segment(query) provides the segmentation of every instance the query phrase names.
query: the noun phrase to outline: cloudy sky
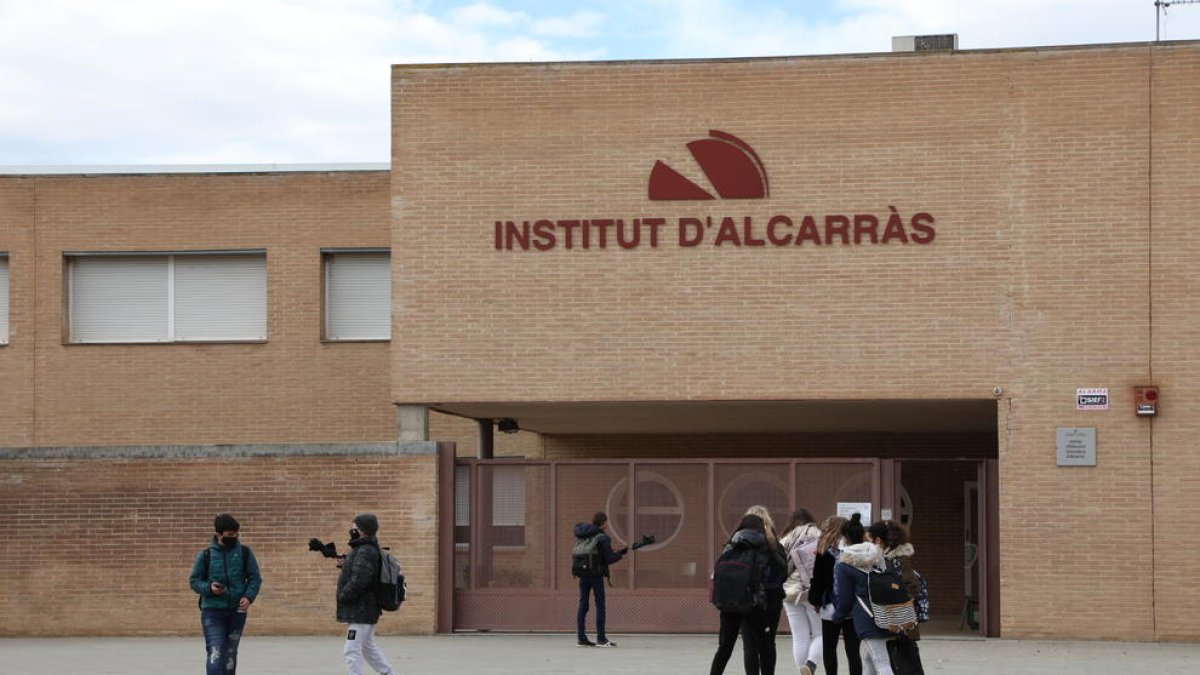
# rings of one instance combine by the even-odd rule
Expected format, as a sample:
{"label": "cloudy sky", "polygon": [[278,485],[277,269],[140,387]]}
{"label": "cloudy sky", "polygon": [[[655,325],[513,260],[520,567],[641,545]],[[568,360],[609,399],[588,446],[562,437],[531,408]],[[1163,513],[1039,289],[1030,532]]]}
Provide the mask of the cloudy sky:
{"label": "cloudy sky", "polygon": [[[1155,39],[1154,0],[168,0],[0,0],[0,165],[193,164],[387,162],[389,146],[389,63],[643,59],[791,55],[889,51],[891,36],[956,32],[962,49],[1144,41]],[[1163,39],[1200,39],[1200,6],[1171,6],[1162,23]]]}

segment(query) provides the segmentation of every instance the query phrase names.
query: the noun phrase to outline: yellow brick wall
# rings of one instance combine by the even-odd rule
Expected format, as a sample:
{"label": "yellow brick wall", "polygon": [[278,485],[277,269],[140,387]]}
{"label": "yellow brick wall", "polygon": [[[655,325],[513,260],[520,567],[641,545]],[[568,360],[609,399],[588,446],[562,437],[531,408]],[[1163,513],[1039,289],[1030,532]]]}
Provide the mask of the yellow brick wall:
{"label": "yellow brick wall", "polygon": [[[388,343],[321,343],[321,248],[388,246],[387,171],[322,173],[0,177],[0,251],[10,252],[13,327],[11,344],[0,351],[0,446],[207,444],[272,442],[375,441],[396,438],[394,414],[388,395]],[[65,345],[63,331],[63,253],[69,251],[161,251],[266,248],[268,284],[268,341],[260,344]]]}
{"label": "yellow brick wall", "polygon": [[34,244],[35,192],[33,188],[34,179],[0,178],[0,251],[8,254],[9,276],[9,344],[0,347],[0,445],[30,445],[33,437],[34,346],[33,342],[35,303],[33,284],[20,282],[34,277],[33,257],[29,254]]}
{"label": "yellow brick wall", "polygon": [[6,514],[9,537],[0,554],[0,582],[7,590],[0,598],[0,635],[178,635],[198,632],[197,595],[187,586],[191,564],[212,536],[212,518],[227,511],[240,520],[242,541],[253,549],[264,574],[263,589],[251,610],[249,630],[257,634],[336,634],[340,629],[334,618],[337,571],[332,562],[306,549],[309,537],[335,542],[344,552],[350,522],[357,513],[374,512],[380,520],[380,541],[402,560],[410,596],[399,612],[384,614],[379,629],[382,634],[434,632],[436,604],[436,456],[349,456],[166,459],[0,459],[0,511]]}
{"label": "yellow brick wall", "polygon": [[1157,638],[1167,640],[1197,640],[1197,628],[1182,618],[1200,597],[1186,589],[1200,552],[1182,527],[1200,508],[1200,400],[1193,392],[1200,375],[1200,230],[1194,225],[1200,208],[1200,129],[1194,112],[1200,99],[1200,50],[1166,50],[1155,54],[1152,205],[1153,233],[1153,380],[1163,388],[1162,413],[1152,424],[1154,474],[1153,529],[1158,545],[1154,547],[1154,582]]}
{"label": "yellow brick wall", "polygon": [[[395,288],[404,318],[391,353],[393,399],[404,402],[987,398],[995,385],[1004,387],[1000,457],[1002,632],[1010,636],[1200,640],[1200,633],[1162,611],[1200,602],[1180,581],[1200,548],[1165,534],[1200,505],[1200,466],[1194,462],[1197,412],[1184,393],[1195,368],[1197,236],[1189,225],[1197,200],[1199,44],[1188,43],[954,53],[712,61],[395,67],[393,74],[393,239],[399,267]],[[497,251],[492,226],[498,221],[664,217],[667,233],[680,217],[752,217],[760,227],[773,215],[873,214],[885,219],[892,205],[906,218],[924,211],[936,217],[936,239],[929,244],[679,247],[667,235],[659,247]],[[768,199],[666,202],[647,199],[647,179],[656,160],[687,168],[686,144],[712,129],[733,133],[755,148],[770,178]],[[1105,574],[1122,581],[1121,621],[1114,624],[1088,575],[1070,573],[1092,535],[1117,544],[1121,553],[1105,557]],[[1093,469],[1055,466],[1055,428],[1097,427],[1099,465]],[[1164,416],[1153,422],[1132,415],[1131,387],[1152,381],[1164,385]],[[1109,387],[1112,411],[1076,412],[1078,387]]]}

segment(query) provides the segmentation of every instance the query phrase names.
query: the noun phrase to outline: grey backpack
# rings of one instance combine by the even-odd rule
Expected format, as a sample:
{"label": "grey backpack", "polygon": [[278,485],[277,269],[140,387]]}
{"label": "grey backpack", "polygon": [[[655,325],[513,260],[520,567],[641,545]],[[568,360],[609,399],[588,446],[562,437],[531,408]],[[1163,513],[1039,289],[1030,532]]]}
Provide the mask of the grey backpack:
{"label": "grey backpack", "polygon": [[572,575],[578,577],[591,577],[601,575],[599,541],[600,533],[590,537],[582,538],[576,538],[576,542],[572,550]]}

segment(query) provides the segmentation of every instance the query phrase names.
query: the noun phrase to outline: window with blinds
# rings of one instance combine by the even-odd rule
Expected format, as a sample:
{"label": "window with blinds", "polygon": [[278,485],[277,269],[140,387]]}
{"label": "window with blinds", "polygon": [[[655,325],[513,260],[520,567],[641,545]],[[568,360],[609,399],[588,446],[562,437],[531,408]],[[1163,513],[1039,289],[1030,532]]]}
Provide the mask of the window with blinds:
{"label": "window with blinds", "polygon": [[0,253],[0,344],[8,344],[9,340],[9,270],[7,254]]}
{"label": "window with blinds", "polygon": [[493,470],[492,515],[493,525],[504,527],[523,527],[525,523],[525,466],[495,466]]}
{"label": "window with blinds", "polygon": [[144,343],[262,341],[266,339],[266,261],[264,252],[144,254],[68,254],[68,316],[70,341],[74,343]]}
{"label": "window with blinds", "polygon": [[392,308],[390,251],[384,250],[347,252],[327,251],[324,256],[325,304],[324,338],[333,341],[374,341],[391,340],[391,314]]}

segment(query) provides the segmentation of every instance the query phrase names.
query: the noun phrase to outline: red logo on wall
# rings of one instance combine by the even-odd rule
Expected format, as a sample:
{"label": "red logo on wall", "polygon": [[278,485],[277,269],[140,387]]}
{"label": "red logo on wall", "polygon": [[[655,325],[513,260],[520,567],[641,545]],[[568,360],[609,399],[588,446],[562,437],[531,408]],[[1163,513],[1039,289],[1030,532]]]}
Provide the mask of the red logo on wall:
{"label": "red logo on wall", "polygon": [[[716,130],[709,130],[709,137],[689,142],[686,146],[721,199],[760,199],[768,196],[768,179],[763,163],[750,145],[731,134]],[[659,159],[651,171],[648,188],[649,200],[715,200],[712,194]]]}

